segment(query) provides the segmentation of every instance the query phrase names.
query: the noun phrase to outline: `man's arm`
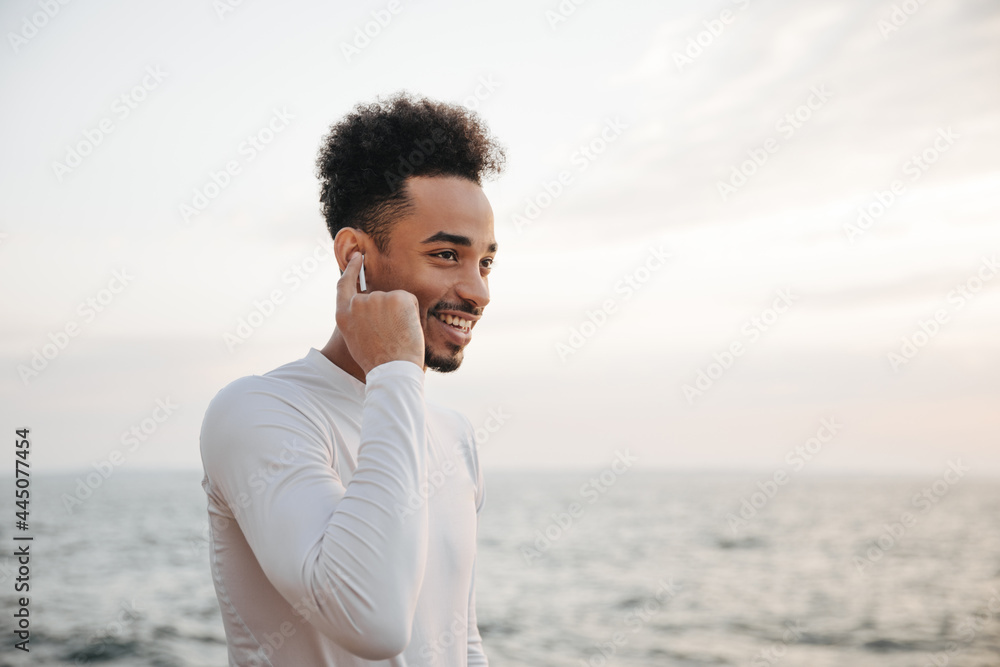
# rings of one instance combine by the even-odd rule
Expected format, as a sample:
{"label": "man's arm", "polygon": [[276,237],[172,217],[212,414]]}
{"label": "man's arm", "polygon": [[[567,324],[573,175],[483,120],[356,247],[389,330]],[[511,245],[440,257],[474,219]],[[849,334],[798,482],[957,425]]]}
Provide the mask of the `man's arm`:
{"label": "man's arm", "polygon": [[337,326],[352,356],[367,377],[357,466],[346,488],[333,468],[320,432],[302,413],[291,388],[268,378],[245,378],[226,387],[209,406],[202,429],[202,458],[213,488],[224,496],[267,579],[299,614],[348,651],[368,660],[383,660],[402,653],[408,643],[427,559],[428,521],[426,504],[404,517],[394,511],[427,484],[426,412],[423,367],[424,342],[416,295],[402,290],[358,294],[357,286],[362,254],[353,251],[337,284]]}
{"label": "man's arm", "polygon": [[[427,507],[401,518],[392,508],[406,506],[408,498],[426,484],[427,452],[422,368],[409,361],[398,360],[381,364],[368,372],[357,468],[346,488],[332,467],[325,443],[277,382],[261,377],[239,379],[221,392],[208,408],[202,430],[203,461],[212,484],[230,504],[244,535],[269,581],[302,616],[347,650],[369,660],[384,660],[403,651],[408,642],[427,557]],[[286,619],[296,625],[299,617]]]}
{"label": "man's arm", "polygon": [[470,590],[468,616],[468,667],[488,667],[488,660],[482,645],[482,641],[478,626],[476,610],[475,581],[475,565],[474,563]]}
{"label": "man's arm", "polygon": [[[478,556],[473,561],[470,589],[468,615],[468,667],[488,667],[488,660],[482,645],[482,640],[479,630],[476,609],[476,597],[475,593],[476,583],[475,573]],[[476,520],[477,532],[476,539],[478,543],[478,526],[480,513],[485,501],[485,491],[484,480],[478,457],[478,450],[472,423],[463,415],[466,425],[471,460],[474,464],[476,479]]]}

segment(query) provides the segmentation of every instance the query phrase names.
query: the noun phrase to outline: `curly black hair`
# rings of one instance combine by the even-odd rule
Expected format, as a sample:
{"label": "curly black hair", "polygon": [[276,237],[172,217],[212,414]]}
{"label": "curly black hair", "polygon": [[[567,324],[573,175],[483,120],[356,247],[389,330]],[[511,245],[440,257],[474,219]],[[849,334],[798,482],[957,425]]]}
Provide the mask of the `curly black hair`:
{"label": "curly black hair", "polygon": [[348,115],[331,127],[321,146],[316,163],[316,174],[320,181],[321,210],[332,237],[344,227],[354,227],[367,233],[381,252],[386,252],[391,224],[411,206],[405,187],[406,179],[411,176],[459,176],[481,185],[484,177],[498,176],[503,170],[506,158],[504,148],[494,139],[478,114],[462,106],[414,97],[402,90],[383,102],[359,103]]}

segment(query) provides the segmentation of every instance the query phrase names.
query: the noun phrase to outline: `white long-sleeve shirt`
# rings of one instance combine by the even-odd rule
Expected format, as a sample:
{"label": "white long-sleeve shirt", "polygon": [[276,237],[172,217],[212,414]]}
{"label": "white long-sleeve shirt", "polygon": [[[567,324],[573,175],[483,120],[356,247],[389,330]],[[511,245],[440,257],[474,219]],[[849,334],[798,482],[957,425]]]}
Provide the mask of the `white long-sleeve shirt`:
{"label": "white long-sleeve shirt", "polygon": [[362,383],[312,348],[305,357],[262,375],[241,378],[224,387],[209,404],[201,430],[201,452],[205,474],[202,485],[208,496],[211,568],[227,637],[230,665],[289,667],[354,666],[431,667],[487,665],[475,614],[475,563],[478,514],[485,497],[471,422],[460,413],[424,402],[424,371],[411,361],[397,360],[373,368]]}

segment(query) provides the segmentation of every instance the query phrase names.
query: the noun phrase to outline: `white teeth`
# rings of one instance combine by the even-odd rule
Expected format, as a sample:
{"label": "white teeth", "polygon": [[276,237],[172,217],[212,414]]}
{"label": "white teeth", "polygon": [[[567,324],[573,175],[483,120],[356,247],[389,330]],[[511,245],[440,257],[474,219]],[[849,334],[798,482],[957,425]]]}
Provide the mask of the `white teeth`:
{"label": "white teeth", "polygon": [[435,317],[454,327],[466,332],[470,329],[471,325],[470,321],[447,314],[442,314],[436,313]]}

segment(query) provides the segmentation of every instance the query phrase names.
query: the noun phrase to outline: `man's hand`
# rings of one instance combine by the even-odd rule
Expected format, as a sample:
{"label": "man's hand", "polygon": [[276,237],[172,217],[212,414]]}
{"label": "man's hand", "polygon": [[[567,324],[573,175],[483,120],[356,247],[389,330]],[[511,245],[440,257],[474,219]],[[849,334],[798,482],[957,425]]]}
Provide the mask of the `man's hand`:
{"label": "man's hand", "polygon": [[366,375],[376,366],[394,360],[410,360],[423,369],[425,343],[419,313],[419,304],[415,295],[404,290],[394,290],[389,292],[375,291],[365,295],[357,291],[357,282],[362,262],[361,253],[354,252],[337,284],[336,324],[342,335],[352,356]]}

